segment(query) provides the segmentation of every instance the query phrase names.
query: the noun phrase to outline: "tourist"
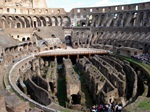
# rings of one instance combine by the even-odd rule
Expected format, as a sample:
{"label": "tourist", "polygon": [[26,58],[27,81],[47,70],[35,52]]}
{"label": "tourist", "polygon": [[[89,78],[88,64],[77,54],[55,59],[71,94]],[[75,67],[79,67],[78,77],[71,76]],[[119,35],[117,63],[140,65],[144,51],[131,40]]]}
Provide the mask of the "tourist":
{"label": "tourist", "polygon": [[122,104],[119,104],[115,106],[115,110],[117,111],[114,112],[122,112],[122,107],[123,109]]}
{"label": "tourist", "polygon": [[110,103],[108,106],[108,110],[107,108],[108,112],[113,112],[112,109],[112,105]]}
{"label": "tourist", "polygon": [[97,112],[96,106],[95,105],[91,107],[93,108],[90,109],[90,112]]}
{"label": "tourist", "polygon": [[104,107],[101,103],[97,108],[97,112],[103,112],[104,108]]}

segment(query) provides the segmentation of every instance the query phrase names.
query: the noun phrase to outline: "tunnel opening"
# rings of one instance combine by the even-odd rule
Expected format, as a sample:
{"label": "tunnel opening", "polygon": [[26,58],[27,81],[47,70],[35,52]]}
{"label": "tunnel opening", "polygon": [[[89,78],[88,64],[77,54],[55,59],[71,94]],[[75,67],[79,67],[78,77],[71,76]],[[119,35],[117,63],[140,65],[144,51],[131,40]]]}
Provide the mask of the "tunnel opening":
{"label": "tunnel opening", "polygon": [[66,35],[65,40],[67,46],[71,46],[72,45],[71,40],[71,36],[67,36]]}
{"label": "tunnel opening", "polygon": [[80,96],[75,94],[73,94],[72,96],[71,94],[72,100],[72,104],[80,104]]}
{"label": "tunnel opening", "polygon": [[65,56],[57,56],[57,62],[58,64],[62,64],[63,62],[63,58],[67,59],[69,57]]}
{"label": "tunnel opening", "polygon": [[51,82],[49,82],[50,88],[53,93],[54,91],[54,84]]}
{"label": "tunnel opening", "polygon": [[46,84],[41,78],[42,77],[36,76],[32,76],[32,81],[39,86],[46,90],[48,90],[48,88]]}
{"label": "tunnel opening", "polygon": [[73,65],[75,65],[77,60],[77,55],[70,55],[70,58]]}

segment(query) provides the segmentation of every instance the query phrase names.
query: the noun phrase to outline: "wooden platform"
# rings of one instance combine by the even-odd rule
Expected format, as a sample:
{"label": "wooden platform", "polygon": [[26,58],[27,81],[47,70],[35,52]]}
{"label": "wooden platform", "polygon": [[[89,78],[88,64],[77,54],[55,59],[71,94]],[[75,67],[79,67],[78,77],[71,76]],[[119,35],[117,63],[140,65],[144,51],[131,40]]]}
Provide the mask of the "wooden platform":
{"label": "wooden platform", "polygon": [[96,55],[101,54],[108,54],[109,52],[109,51],[101,49],[87,48],[80,48],[78,49],[58,49],[46,51],[38,53],[34,56],[38,57],[42,57],[55,56],[63,56],[68,55],[66,56],[71,55],[93,55],[98,54]]}

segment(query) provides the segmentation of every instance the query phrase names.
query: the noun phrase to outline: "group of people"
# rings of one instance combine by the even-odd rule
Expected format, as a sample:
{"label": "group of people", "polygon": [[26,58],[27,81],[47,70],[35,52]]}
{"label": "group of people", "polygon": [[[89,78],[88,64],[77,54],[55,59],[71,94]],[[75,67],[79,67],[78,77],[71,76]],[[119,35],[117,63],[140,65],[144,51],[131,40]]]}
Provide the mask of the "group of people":
{"label": "group of people", "polygon": [[123,107],[122,104],[118,104],[116,105],[113,103],[109,103],[111,104],[105,104],[107,105],[101,104],[97,106],[95,106],[95,105],[90,108],[90,112],[122,112]]}
{"label": "group of people", "polygon": [[148,53],[144,53],[142,55],[138,54],[130,57],[143,61],[146,61],[150,63],[150,54]]}

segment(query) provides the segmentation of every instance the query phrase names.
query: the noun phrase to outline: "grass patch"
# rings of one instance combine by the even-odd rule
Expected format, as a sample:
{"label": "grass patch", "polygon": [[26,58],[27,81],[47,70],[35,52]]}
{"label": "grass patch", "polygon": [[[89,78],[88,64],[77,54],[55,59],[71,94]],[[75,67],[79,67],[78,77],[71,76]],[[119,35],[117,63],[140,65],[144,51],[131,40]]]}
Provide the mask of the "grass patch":
{"label": "grass patch", "polygon": [[114,54],[112,55],[126,60],[130,62],[138,65],[144,69],[149,75],[150,73],[150,65],[147,64],[143,62],[141,62],[137,60],[135,60],[131,58],[119,55]]}
{"label": "grass patch", "polygon": [[146,99],[143,101],[139,103],[138,108],[142,109],[143,110],[150,110],[150,99],[148,99],[150,98]]}

